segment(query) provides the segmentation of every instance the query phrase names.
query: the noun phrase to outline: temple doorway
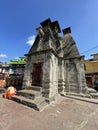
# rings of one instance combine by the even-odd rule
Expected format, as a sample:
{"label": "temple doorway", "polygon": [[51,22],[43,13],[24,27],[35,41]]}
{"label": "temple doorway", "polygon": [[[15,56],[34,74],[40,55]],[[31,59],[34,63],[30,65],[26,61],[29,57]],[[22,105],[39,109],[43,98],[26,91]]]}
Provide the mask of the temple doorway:
{"label": "temple doorway", "polygon": [[32,78],[32,85],[34,85],[41,86],[42,82],[42,63],[34,63],[33,65]]}

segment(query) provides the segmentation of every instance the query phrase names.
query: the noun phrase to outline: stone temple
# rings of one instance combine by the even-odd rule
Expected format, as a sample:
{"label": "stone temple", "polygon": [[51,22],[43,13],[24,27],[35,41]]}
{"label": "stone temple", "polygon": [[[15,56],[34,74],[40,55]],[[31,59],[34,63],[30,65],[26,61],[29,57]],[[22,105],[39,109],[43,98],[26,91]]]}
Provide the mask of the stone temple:
{"label": "stone temple", "polygon": [[[41,103],[44,102],[48,103],[55,99],[58,95],[64,95],[68,94],[75,95],[84,95],[84,97],[87,93],[86,82],[83,61],[84,57],[80,55],[75,42],[72,36],[71,35],[71,28],[69,27],[62,30],[63,36],[60,36],[61,30],[58,21],[53,21],[53,22],[49,19],[46,20],[40,23],[40,27],[36,28],[38,33],[36,37],[35,41],[28,53],[25,55],[27,59],[27,63],[25,69],[25,73],[23,83],[23,90],[20,90],[18,97],[19,96],[21,95],[21,101],[19,98],[17,100],[32,107],[39,108],[39,106],[42,106]],[[24,95],[26,96],[22,98],[23,95],[24,96]],[[34,101],[29,101],[32,100]],[[33,105],[31,104],[34,103]]]}

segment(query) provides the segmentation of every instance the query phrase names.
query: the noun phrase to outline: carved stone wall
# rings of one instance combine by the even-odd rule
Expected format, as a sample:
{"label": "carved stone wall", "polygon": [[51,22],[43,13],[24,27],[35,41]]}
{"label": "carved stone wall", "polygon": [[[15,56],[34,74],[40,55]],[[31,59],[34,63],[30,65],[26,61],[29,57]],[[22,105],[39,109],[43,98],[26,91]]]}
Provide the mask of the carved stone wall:
{"label": "carved stone wall", "polygon": [[78,58],[74,58],[67,60],[66,59],[66,64],[67,78],[67,82],[66,80],[67,84],[67,89],[66,87],[67,92],[72,93],[86,93],[86,83],[84,69],[84,64],[83,64],[81,59],[83,58],[80,57]]}
{"label": "carved stone wall", "polygon": [[32,79],[32,75],[33,63],[41,63],[39,62],[43,63],[42,68],[42,86],[41,84],[42,88],[42,96],[49,98],[50,98],[56,95],[57,93],[58,95],[58,58],[50,51],[52,50],[48,51],[47,51],[43,53],[44,52],[37,53],[30,56],[28,56],[28,62],[26,66],[24,79],[24,83],[23,86],[27,86],[25,87],[31,86]]}
{"label": "carved stone wall", "polygon": [[74,40],[70,33],[71,33],[71,29],[69,28],[63,30],[63,32],[64,36],[62,37],[57,34],[61,32],[59,25],[57,21],[52,22],[50,21],[52,20],[48,19],[43,22],[42,22],[40,27],[38,29],[37,27],[38,34],[32,47],[27,55],[27,61],[24,78],[23,87],[26,86],[30,86],[32,81],[32,77],[31,72],[32,74],[32,68],[34,63],[43,63],[42,66],[42,77],[41,82],[42,92],[42,96],[49,98],[55,97],[58,93],[66,94],[67,93],[78,93],[78,94],[82,93],[86,93],[86,82],[85,77],[84,66],[82,60],[83,60],[79,53],[78,49]]}
{"label": "carved stone wall", "polygon": [[58,58],[50,51],[51,52],[47,52],[46,56],[45,60],[46,59],[43,65],[43,75],[42,88],[42,92],[44,97],[51,98],[55,96],[57,93],[58,95],[58,68],[57,70],[58,66]]}
{"label": "carved stone wall", "polygon": [[64,93],[65,92],[66,84],[66,66],[65,65],[67,64],[65,64],[63,59],[59,58],[58,63],[58,89],[59,93]]}

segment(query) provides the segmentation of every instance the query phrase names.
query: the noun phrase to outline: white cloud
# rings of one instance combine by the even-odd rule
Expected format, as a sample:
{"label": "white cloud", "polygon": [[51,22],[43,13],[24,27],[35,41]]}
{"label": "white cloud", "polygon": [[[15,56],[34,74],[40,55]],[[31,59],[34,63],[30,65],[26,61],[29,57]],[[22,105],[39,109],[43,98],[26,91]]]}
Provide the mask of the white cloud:
{"label": "white cloud", "polygon": [[19,57],[15,57],[16,60],[20,58]]}
{"label": "white cloud", "polygon": [[28,39],[26,43],[27,44],[31,46],[32,46],[35,40],[35,35],[31,35],[33,36],[28,37]]}
{"label": "white cloud", "polygon": [[0,58],[7,58],[7,55],[3,54],[0,54]]}

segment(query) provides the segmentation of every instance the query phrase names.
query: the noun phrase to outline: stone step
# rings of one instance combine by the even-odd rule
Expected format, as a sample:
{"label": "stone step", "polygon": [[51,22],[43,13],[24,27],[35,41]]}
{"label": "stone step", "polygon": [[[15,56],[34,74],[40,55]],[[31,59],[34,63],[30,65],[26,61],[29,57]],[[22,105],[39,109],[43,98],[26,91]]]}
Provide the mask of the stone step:
{"label": "stone step", "polygon": [[36,100],[32,100],[22,96],[20,96],[16,95],[12,97],[12,100],[25,105],[35,109],[36,110],[40,111],[41,110],[47,105],[47,101],[46,103],[45,98],[41,97],[42,98],[37,98]]}
{"label": "stone step", "polygon": [[97,93],[97,91],[96,90],[92,88],[91,88],[86,89],[90,92],[88,93]]}
{"label": "stone step", "polygon": [[33,100],[38,97],[41,96],[41,93],[37,91],[26,89],[24,89],[17,92],[18,97],[19,96],[23,96],[29,99],[32,99]]}
{"label": "stone step", "polygon": [[26,89],[38,91],[42,92],[42,87],[38,86],[30,86],[26,88]]}
{"label": "stone step", "polygon": [[91,97],[97,99],[98,99],[98,93],[90,93]]}

